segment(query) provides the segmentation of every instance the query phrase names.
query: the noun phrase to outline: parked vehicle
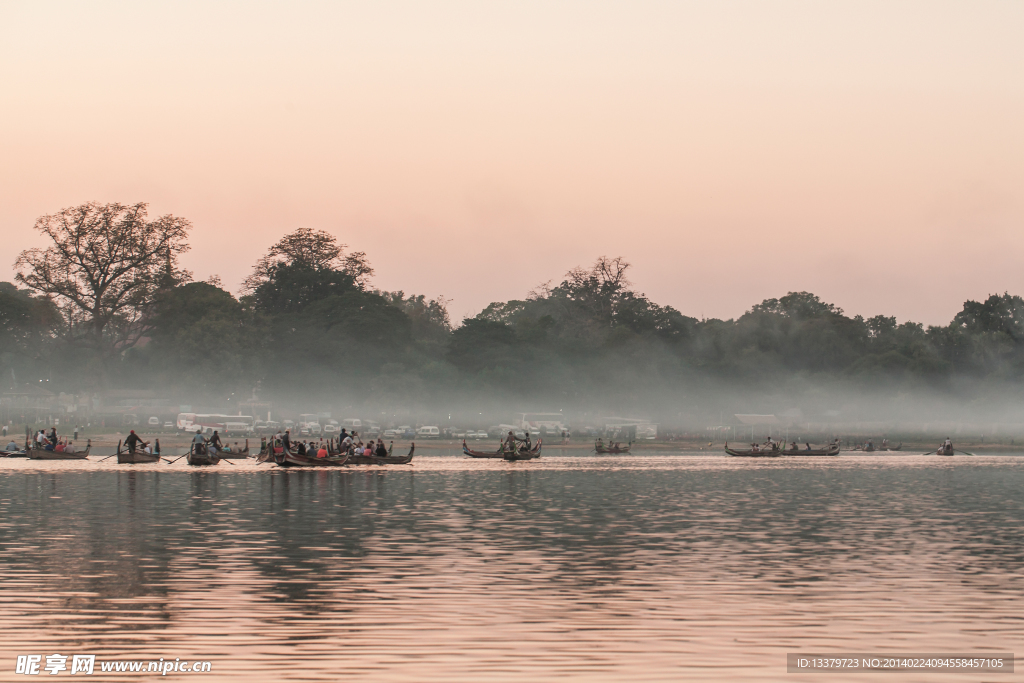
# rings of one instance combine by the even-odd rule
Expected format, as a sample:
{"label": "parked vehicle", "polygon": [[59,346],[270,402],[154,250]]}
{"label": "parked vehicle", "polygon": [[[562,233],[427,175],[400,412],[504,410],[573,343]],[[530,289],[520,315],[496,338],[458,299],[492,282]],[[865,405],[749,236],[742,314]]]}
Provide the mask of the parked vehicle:
{"label": "parked vehicle", "polygon": [[150,426],[158,427],[161,422],[158,416],[151,416],[146,423]]}
{"label": "parked vehicle", "polygon": [[383,436],[384,439],[392,438],[390,439],[396,438],[400,438],[403,434],[398,430],[393,429],[389,429],[384,431]]}
{"label": "parked vehicle", "polygon": [[422,426],[416,432],[417,438],[440,438],[441,435],[439,427],[435,426]]}

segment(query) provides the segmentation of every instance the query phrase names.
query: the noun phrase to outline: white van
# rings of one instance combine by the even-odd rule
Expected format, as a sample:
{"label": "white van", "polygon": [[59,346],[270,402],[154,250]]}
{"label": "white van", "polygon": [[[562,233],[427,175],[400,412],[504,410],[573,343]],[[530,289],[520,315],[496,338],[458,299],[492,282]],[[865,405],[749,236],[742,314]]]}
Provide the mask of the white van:
{"label": "white van", "polygon": [[416,433],[418,438],[440,438],[440,429],[436,426],[423,426],[418,429]]}
{"label": "white van", "polygon": [[363,425],[362,421],[359,419],[344,419],[340,425],[345,428],[350,432],[354,429],[358,431],[362,429]]}

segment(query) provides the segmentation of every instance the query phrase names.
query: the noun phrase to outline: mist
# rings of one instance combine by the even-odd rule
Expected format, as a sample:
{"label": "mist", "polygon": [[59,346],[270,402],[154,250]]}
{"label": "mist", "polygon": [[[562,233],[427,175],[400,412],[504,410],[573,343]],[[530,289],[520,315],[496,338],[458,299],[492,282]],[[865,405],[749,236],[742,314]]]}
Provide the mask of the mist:
{"label": "mist", "polygon": [[[451,432],[518,424],[517,413],[560,413],[554,421],[577,437],[605,433],[611,424],[656,424],[657,438],[754,438],[771,433],[799,437],[963,434],[971,437],[1012,438],[1024,435],[1024,299],[1007,293],[967,303],[947,326],[928,326],[883,315],[854,317],[807,291],[761,301],[736,320],[698,319],[652,301],[631,286],[631,264],[623,257],[602,257],[553,277],[518,299],[493,303],[472,317],[452,322],[445,299],[373,288],[372,256],[350,249],[326,232],[301,229],[283,236],[255,263],[242,293],[227,292],[216,277],[200,283],[176,261],[188,248],[189,222],[169,215],[149,220],[145,205],[86,205],[40,218],[36,227],[53,241],[51,248],[24,251],[17,261],[17,283],[0,283],[0,371],[5,390],[0,418],[5,423],[96,420],[111,424],[173,421],[178,412],[220,413],[280,421],[314,413],[326,420],[363,419],[385,427],[432,425]],[[68,256],[67,245],[90,240],[107,244],[116,239],[144,246],[118,266],[125,277],[104,284],[104,296],[91,295],[89,274],[99,267],[88,253]]]}

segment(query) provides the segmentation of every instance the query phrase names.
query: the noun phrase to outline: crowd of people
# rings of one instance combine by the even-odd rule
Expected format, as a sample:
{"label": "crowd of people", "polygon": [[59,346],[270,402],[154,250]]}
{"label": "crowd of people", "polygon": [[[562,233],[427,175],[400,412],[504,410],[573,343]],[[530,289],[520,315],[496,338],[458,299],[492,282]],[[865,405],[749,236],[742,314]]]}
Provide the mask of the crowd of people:
{"label": "crowd of people", "polygon": [[45,430],[39,430],[36,434],[34,438],[36,448],[43,450],[58,452],[75,453],[76,449],[72,441],[58,436],[55,426],[51,428],[49,435]]}
{"label": "crowd of people", "polygon": [[[270,444],[285,451],[309,457],[325,458],[331,455],[347,454],[351,456],[364,456],[387,457],[390,453],[389,449],[379,437],[375,442],[371,437],[365,444],[356,431],[348,432],[344,427],[337,439],[325,439],[292,442],[290,430],[279,431],[271,439]],[[261,449],[269,447],[265,441],[261,445]]]}

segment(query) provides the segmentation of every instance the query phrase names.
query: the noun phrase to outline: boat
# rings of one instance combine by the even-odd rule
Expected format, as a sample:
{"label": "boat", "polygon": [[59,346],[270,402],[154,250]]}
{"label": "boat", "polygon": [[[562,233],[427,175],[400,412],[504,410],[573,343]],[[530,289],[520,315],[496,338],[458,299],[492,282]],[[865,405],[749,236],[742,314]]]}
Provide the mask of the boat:
{"label": "boat", "polygon": [[784,449],[780,450],[780,455],[791,456],[838,456],[841,449],[840,443],[835,443],[823,449]]}
{"label": "boat", "polygon": [[117,462],[120,464],[141,464],[158,462],[161,456],[157,454],[146,453],[140,450],[133,451],[121,451],[121,442],[119,442],[116,450]]}
{"label": "boat", "polygon": [[940,448],[933,453],[940,456],[954,456],[954,450],[951,446],[947,448]]}
{"label": "boat", "polygon": [[629,453],[631,448],[631,442],[625,448],[617,444],[613,446],[605,446],[603,443],[599,442],[595,444],[595,451],[599,454],[620,454]]}
{"label": "boat", "polygon": [[38,448],[35,445],[27,451],[27,457],[31,459],[48,460],[83,460],[87,458],[91,449],[91,441],[84,451],[71,453],[54,451]]}
{"label": "boat", "polygon": [[388,456],[377,456],[355,455],[350,456],[348,460],[348,464],[355,465],[370,465],[407,464],[412,461],[415,449],[415,443],[412,443],[409,453],[404,456],[396,456],[390,455],[391,448]]}
{"label": "boat", "polygon": [[541,440],[539,440],[532,450],[520,450],[517,452],[507,452],[502,455],[503,459],[507,461],[519,461],[535,459],[540,457],[541,453]]}
{"label": "boat", "polygon": [[349,455],[331,456],[321,458],[290,452],[283,451],[274,455],[275,462],[278,466],[285,467],[338,467],[346,465],[350,457]]}
{"label": "boat", "polygon": [[[498,459],[508,459],[504,450],[504,444],[503,442],[495,452],[486,452],[476,451],[469,448],[465,440],[463,442],[463,454],[475,458]],[[524,452],[520,451],[520,453],[528,454],[532,454],[530,458],[523,457],[518,459],[530,459],[540,456],[542,440],[538,440],[536,444],[528,451]]]}
{"label": "boat", "polygon": [[729,448],[727,441],[725,444],[725,452],[729,455],[735,457],[779,457],[782,453],[780,449],[758,450],[749,449],[739,450]]}
{"label": "boat", "polygon": [[205,444],[194,444],[186,457],[187,464],[194,466],[200,466],[215,465],[219,463],[220,459],[216,454],[211,454]]}
{"label": "boat", "polygon": [[229,443],[226,448],[217,450],[218,457],[222,459],[243,459],[249,457],[249,444],[248,439],[246,439],[244,448],[233,450]]}
{"label": "boat", "polygon": [[24,448],[19,450],[9,451],[0,451],[0,457],[21,458],[28,457],[28,453]]}

